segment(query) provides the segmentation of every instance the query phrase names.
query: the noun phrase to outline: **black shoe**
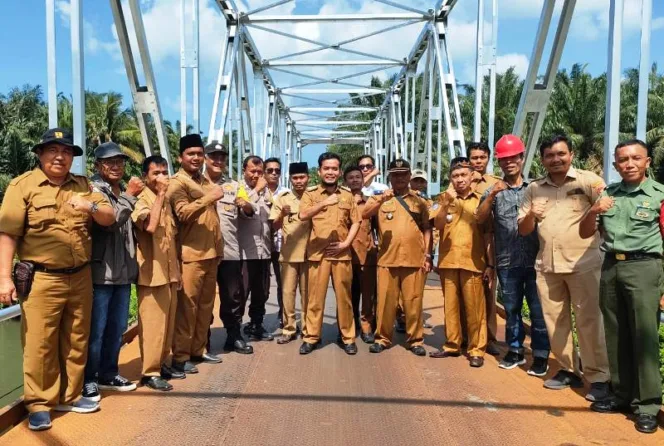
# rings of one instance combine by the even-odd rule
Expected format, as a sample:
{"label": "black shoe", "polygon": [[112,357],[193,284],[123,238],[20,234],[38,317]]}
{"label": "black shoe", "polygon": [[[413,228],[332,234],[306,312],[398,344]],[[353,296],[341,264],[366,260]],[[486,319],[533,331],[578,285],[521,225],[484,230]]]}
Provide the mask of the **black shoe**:
{"label": "black shoe", "polygon": [[441,350],[442,351],[429,352],[429,357],[438,359],[442,358],[457,357],[461,356],[461,352],[456,352]]}
{"label": "black shoe", "polygon": [[635,427],[637,431],[644,433],[653,433],[657,431],[658,427],[657,417],[653,415],[643,414],[639,414],[635,423]]}
{"label": "black shoe", "polygon": [[249,345],[240,337],[236,338],[237,339],[229,338],[224,345],[224,351],[230,352],[233,351],[240,354],[253,354],[253,346]]}
{"label": "black shoe", "polygon": [[312,343],[303,342],[298,352],[302,355],[306,355],[312,353],[315,349],[319,347],[320,343],[310,344]]}
{"label": "black shoe", "polygon": [[596,402],[608,399],[611,395],[609,386],[609,382],[598,382],[596,383],[591,383],[590,391],[586,394],[585,399],[592,402]]}
{"label": "black shoe", "polygon": [[162,378],[166,380],[175,379],[185,379],[186,377],[186,373],[177,371],[170,367],[165,364],[162,364],[160,374]]}
{"label": "black shoe", "polygon": [[101,397],[97,383],[93,381],[84,383],[82,394],[82,397],[95,402],[99,402],[101,399]]}
{"label": "black shoe", "polygon": [[136,384],[123,377],[119,375],[117,375],[110,380],[106,380],[100,379],[98,382],[98,387],[100,390],[115,391],[123,392],[132,391],[136,389]]}
{"label": "black shoe", "polygon": [[373,343],[369,348],[370,353],[379,353],[383,352],[386,348],[386,347],[379,343]]}
{"label": "black shoe", "polygon": [[141,384],[154,390],[161,391],[169,391],[173,389],[173,386],[164,379],[160,377],[152,376],[148,377],[141,377]]}
{"label": "black shoe", "polygon": [[353,355],[357,354],[358,350],[357,346],[354,342],[349,344],[344,345],[344,349],[345,353],[349,355]]}
{"label": "black shoe", "polygon": [[548,380],[543,383],[544,387],[549,389],[556,390],[561,390],[570,387],[575,388],[579,388],[583,387],[583,382],[580,377],[573,373],[565,370],[560,370],[555,376]]}
{"label": "black shoe", "polygon": [[266,331],[261,325],[255,324],[251,324],[247,327],[252,327],[244,331],[248,335],[248,339],[255,342],[264,341],[274,341],[274,336]]}
{"label": "black shoe", "polygon": [[406,326],[404,322],[398,321],[397,320],[395,330],[399,333],[406,333]]}
{"label": "black shoe", "polygon": [[426,351],[424,347],[420,345],[418,345],[411,347],[409,350],[414,354],[417,356],[426,356]]}
{"label": "black shoe", "polygon": [[281,335],[281,336],[277,338],[277,344],[282,345],[289,343],[297,339],[297,334],[293,334],[291,335]]}
{"label": "black shoe", "polygon": [[510,370],[516,368],[517,366],[525,364],[526,362],[524,355],[513,351],[509,351],[500,362],[498,367],[506,370]]}
{"label": "black shoe", "polygon": [[469,360],[470,367],[478,368],[483,366],[484,364],[484,359],[483,357],[475,356],[471,356]]}
{"label": "black shoe", "polygon": [[367,344],[374,344],[375,340],[375,337],[373,333],[362,333],[360,337],[361,337],[362,341]]}
{"label": "black shoe", "polygon": [[173,360],[171,368],[177,372],[188,374],[196,374],[200,372],[193,363],[189,361],[184,362],[180,362]]}
{"label": "black shoe", "polygon": [[218,356],[207,353],[205,353],[201,356],[193,356],[190,358],[191,362],[196,363],[218,364],[222,362],[222,359]]}
{"label": "black shoe", "polygon": [[528,375],[540,377],[545,376],[549,369],[548,362],[548,358],[539,357],[535,357],[531,366],[527,372]]}
{"label": "black shoe", "polygon": [[590,409],[595,412],[602,413],[628,413],[630,409],[628,405],[619,403],[615,398],[611,398],[605,400],[593,402],[590,406]]}

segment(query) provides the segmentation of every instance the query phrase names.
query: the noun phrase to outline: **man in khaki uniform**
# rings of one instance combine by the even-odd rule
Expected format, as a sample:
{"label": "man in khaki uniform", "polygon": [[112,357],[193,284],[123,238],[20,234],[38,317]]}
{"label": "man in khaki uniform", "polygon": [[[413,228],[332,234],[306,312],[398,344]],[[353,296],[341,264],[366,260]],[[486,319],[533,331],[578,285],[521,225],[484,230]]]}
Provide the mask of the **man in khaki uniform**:
{"label": "man in khaki uniform", "polygon": [[431,256],[429,252],[431,233],[427,203],[414,191],[409,188],[411,172],[409,163],[401,158],[390,162],[389,171],[392,189],[369,199],[363,211],[363,218],[367,219],[378,215],[379,250],[378,255],[378,294],[376,339],[369,352],[378,353],[391,346],[396,311],[399,295],[402,294],[404,311],[406,315],[406,328],[408,349],[417,356],[425,356],[426,352],[423,346],[423,332],[422,309],[424,284],[425,278],[431,267]]}
{"label": "man in khaki uniform", "polygon": [[238,198],[239,184],[226,175],[227,169],[228,149],[217,141],[213,141],[205,147],[206,167],[205,175],[212,183],[222,185],[223,195],[216,205],[223,237],[224,245],[223,258],[218,267],[217,278],[220,300],[220,318],[227,333],[224,351],[234,351],[241,354],[253,354],[253,347],[247,344],[242,335],[241,328],[246,301],[245,289],[242,274],[242,262],[238,237],[239,217],[241,208],[246,207],[251,213],[251,205],[242,198]]}
{"label": "man in khaki uniform", "polygon": [[309,273],[309,298],[306,315],[307,332],[299,354],[309,354],[320,345],[324,307],[328,284],[331,275],[336,296],[338,320],[345,352],[350,355],[357,354],[357,347],[355,343],[355,328],[352,309],[351,288],[352,272],[350,246],[359,229],[361,218],[351,193],[347,188],[338,186],[337,182],[341,174],[341,159],[336,153],[324,152],[318,159],[320,177],[323,184],[309,188],[302,198],[299,215],[301,220],[313,222],[308,247]]}
{"label": "man in khaki uniform", "polygon": [[[361,339],[368,344],[372,344],[374,340],[376,301],[376,275],[377,249],[374,243],[372,227],[372,219],[363,218],[358,232],[351,245],[353,276],[351,290],[355,325],[361,328]],[[361,216],[368,198],[362,194],[363,182],[362,172],[358,166],[350,166],[344,172],[344,183],[351,190]]]}
{"label": "man in khaki uniform", "polygon": [[306,257],[306,249],[311,227],[311,221],[301,221],[299,215],[301,199],[306,190],[309,179],[307,162],[290,163],[289,174],[292,191],[288,190],[283,191],[274,199],[269,218],[274,231],[281,231],[282,235],[280,258],[280,266],[283,297],[283,327],[281,336],[277,340],[277,344],[286,344],[296,339],[297,333],[295,309],[296,292],[299,285],[301,301],[301,312],[302,336],[306,336],[306,314],[308,294],[307,284],[308,278],[308,265]]}
{"label": "man in khaki uniform", "polygon": [[142,362],[142,384],[154,390],[165,391],[172,390],[172,385],[165,380],[173,378],[183,379],[186,374],[171,369],[166,363],[171,350],[177,302],[177,292],[181,278],[176,239],[176,227],[170,204],[166,197],[169,182],[167,164],[166,160],[159,156],[150,156],[143,161],[143,177],[147,187],[140,194],[132,215],[132,220],[135,224],[137,240],[137,256],[139,268],[138,281],[138,309],[139,339]]}
{"label": "man in khaki uniform", "polygon": [[101,226],[111,226],[115,221],[113,209],[101,194],[91,192],[92,188],[87,178],[69,173],[75,156],[81,156],[84,150],[73,144],[71,134],[68,130],[56,128],[47,131],[40,142],[31,149],[39,157],[39,166],[11,181],[0,209],[0,303],[7,305],[14,303],[17,297],[17,290],[11,274],[15,252],[21,262],[32,262],[36,271],[31,290],[27,296],[21,296],[24,388],[24,403],[29,413],[29,426],[33,431],[51,428],[50,410],[86,413],[98,410],[99,403],[80,398],[83,384],[91,319],[92,298],[91,255],[91,226],[93,220]]}
{"label": "man in khaki uniform", "polygon": [[599,248],[600,238],[598,233],[587,239],[581,239],[579,231],[580,222],[605,188],[604,180],[592,172],[574,169],[572,165],[573,154],[569,141],[564,135],[542,143],[540,150],[542,162],[548,173],[544,178],[531,182],[526,191],[518,216],[520,235],[527,235],[537,228],[540,246],[536,259],[537,285],[552,350],[562,368],[555,376],[544,383],[545,388],[557,390],[569,387],[583,387],[583,382],[575,372],[571,309],[575,311],[578,340],[584,375],[591,384],[591,390],[585,397],[590,401],[600,401],[608,396],[609,369],[602,317],[599,306],[599,287],[602,259]]}
{"label": "man in khaki uniform", "polygon": [[441,231],[438,266],[444,296],[446,341],[442,351],[430,353],[432,358],[444,358],[452,356],[460,356],[462,339],[462,314],[460,310],[462,301],[465,309],[465,322],[467,327],[469,363],[471,367],[483,367],[487,341],[486,308],[483,283],[486,264],[487,240],[484,227],[476,221],[475,212],[480,202],[480,195],[472,189],[472,169],[467,158],[459,157],[452,160],[450,164],[450,179],[454,189],[446,191],[441,197],[441,201],[431,208],[435,226]]}
{"label": "man in khaki uniform", "polygon": [[[487,190],[501,180],[500,177],[486,173],[488,165],[491,160],[491,154],[490,149],[486,143],[482,142],[471,142],[468,147],[468,156],[471,165],[475,173],[473,177],[473,188],[481,197]],[[496,288],[497,283],[495,269],[492,273],[490,288],[485,281],[485,293],[487,312],[487,328],[488,342],[486,351],[490,354],[496,356],[501,353],[496,346],[497,338]],[[485,229],[489,237],[489,242],[491,246],[490,251],[493,252],[493,223],[490,219],[485,225]],[[492,254],[491,258],[487,259],[488,264],[496,266]]]}
{"label": "man in khaki uniform", "polygon": [[198,373],[195,363],[199,362],[216,363],[222,362],[220,358],[205,352],[208,331],[212,314],[216,292],[217,267],[223,255],[223,244],[216,207],[216,203],[223,195],[223,189],[221,185],[212,184],[200,171],[204,161],[204,150],[200,135],[195,134],[183,136],[180,140],[180,171],[170,180],[167,197],[178,221],[178,240],[181,247],[182,273],[183,288],[179,291],[173,343],[173,368],[177,371],[187,373]]}

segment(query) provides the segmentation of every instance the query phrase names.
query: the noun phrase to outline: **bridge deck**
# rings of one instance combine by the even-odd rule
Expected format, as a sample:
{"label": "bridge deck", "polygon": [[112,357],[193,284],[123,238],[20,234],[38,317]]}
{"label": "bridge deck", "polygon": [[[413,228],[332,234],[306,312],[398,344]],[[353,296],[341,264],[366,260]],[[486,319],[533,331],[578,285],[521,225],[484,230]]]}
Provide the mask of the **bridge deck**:
{"label": "bridge deck", "polygon": [[[305,357],[298,355],[299,341],[281,347],[275,343],[254,343],[255,355],[225,354],[221,365],[201,365],[199,374],[174,382],[174,392],[160,393],[140,388],[136,392],[104,394],[101,412],[89,415],[55,414],[52,430],[39,433],[30,432],[25,421],[0,438],[0,444],[17,445],[115,445],[135,444],[144,446],[177,443],[196,445],[326,445],[511,444],[515,445],[608,444],[664,444],[664,431],[648,436],[637,433],[624,415],[600,415],[589,412],[582,390],[548,391],[542,387],[542,380],[526,375],[526,367],[509,371],[498,369],[496,359],[488,356],[484,368],[471,370],[465,358],[437,360],[416,357],[399,345],[376,356],[358,338],[359,354],[349,358],[333,343],[336,336],[333,295],[330,289],[326,310],[324,347]],[[438,348],[442,340],[442,313],[440,292],[437,283],[430,283],[425,294],[425,315],[435,328],[426,331],[426,349]],[[132,380],[141,377],[138,344],[136,339],[121,351],[121,371]],[[213,330],[213,350],[219,352],[225,337],[224,330],[216,326]],[[270,303],[266,325],[276,327],[274,297]]]}

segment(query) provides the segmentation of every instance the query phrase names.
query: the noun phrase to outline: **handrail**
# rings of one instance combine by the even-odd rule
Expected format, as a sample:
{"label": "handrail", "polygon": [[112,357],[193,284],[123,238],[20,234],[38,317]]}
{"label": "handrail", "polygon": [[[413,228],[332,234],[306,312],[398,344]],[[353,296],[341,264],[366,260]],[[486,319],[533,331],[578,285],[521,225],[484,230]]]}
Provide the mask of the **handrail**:
{"label": "handrail", "polygon": [[20,305],[16,304],[18,305],[13,305],[6,308],[0,309],[0,322],[14,318],[20,315],[21,314],[21,310]]}

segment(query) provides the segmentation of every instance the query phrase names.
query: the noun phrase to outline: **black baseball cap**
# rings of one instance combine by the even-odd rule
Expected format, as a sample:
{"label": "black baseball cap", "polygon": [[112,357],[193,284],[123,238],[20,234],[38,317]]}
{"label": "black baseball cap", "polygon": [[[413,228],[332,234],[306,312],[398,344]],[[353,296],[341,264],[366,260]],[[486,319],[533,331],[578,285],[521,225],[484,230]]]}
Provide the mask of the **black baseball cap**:
{"label": "black baseball cap", "polygon": [[222,144],[215,140],[212,141],[212,142],[205,146],[204,151],[206,155],[211,153],[220,152],[224,153],[228,155],[228,149]]}
{"label": "black baseball cap", "polygon": [[62,128],[53,128],[48,130],[42,135],[41,142],[35,145],[31,150],[36,153],[37,150],[46,146],[46,145],[55,143],[70,147],[73,149],[74,156],[83,156],[83,149],[79,146],[74,144],[72,132],[68,129]]}
{"label": "black baseball cap", "polygon": [[389,173],[406,172],[410,172],[411,170],[409,162],[403,159],[399,158],[392,161],[389,165],[388,171]]}
{"label": "black baseball cap", "polygon": [[116,143],[112,142],[108,142],[102,144],[96,148],[94,152],[96,160],[105,159],[116,157],[122,157],[126,159],[130,158],[125,154],[123,153],[121,149]]}

